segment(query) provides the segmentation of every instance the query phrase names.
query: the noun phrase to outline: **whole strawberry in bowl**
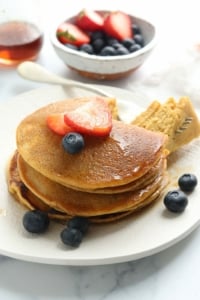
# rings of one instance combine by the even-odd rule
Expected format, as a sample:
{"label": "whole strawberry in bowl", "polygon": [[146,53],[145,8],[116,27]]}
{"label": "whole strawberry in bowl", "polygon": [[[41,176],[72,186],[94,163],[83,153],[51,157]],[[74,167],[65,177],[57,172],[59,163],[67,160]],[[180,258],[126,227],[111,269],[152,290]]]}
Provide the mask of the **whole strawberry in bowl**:
{"label": "whole strawberry in bowl", "polygon": [[57,55],[70,69],[77,72],[82,76],[99,80],[109,80],[118,79],[127,76],[139,68],[146,60],[154,48],[156,41],[156,33],[155,26],[150,22],[138,17],[126,13],[122,11],[95,11],[87,9],[83,9],[75,15],[63,21],[61,21],[53,31],[51,37],[51,41]]}

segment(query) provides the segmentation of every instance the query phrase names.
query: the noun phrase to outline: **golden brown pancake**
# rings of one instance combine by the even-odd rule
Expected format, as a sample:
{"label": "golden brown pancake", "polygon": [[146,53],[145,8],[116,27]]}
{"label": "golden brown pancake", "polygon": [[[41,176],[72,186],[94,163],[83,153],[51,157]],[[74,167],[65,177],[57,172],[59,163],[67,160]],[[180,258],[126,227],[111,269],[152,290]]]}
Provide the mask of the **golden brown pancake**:
{"label": "golden brown pancake", "polygon": [[[136,180],[125,185],[101,189],[98,189],[90,191],[84,190],[84,192],[102,194],[113,194],[136,190],[142,188],[147,185],[152,183],[158,175],[158,174],[163,168],[163,166],[166,162],[165,158],[163,155],[157,163],[143,176]],[[26,170],[30,169],[30,166],[25,162],[21,156],[19,156],[18,161],[18,168],[21,173],[22,178],[23,178],[25,174],[24,170]],[[74,189],[73,187],[68,186],[68,188]],[[81,189],[76,189],[77,190],[81,191],[79,190]],[[34,173],[37,174],[37,172]]]}
{"label": "golden brown pancake", "polygon": [[163,181],[165,169],[165,161],[163,158],[162,162],[152,183],[144,185],[138,189],[133,191],[115,194],[95,194],[74,190],[59,184],[50,180],[36,171],[31,167],[19,156],[18,165],[18,169],[21,179],[31,192],[33,193],[44,202],[55,209],[65,212],[71,215],[80,215],[89,217],[120,212],[122,211],[133,210],[142,204],[147,198],[151,198],[150,196],[163,185]]}
{"label": "golden brown pancake", "polygon": [[[8,187],[11,194],[12,194],[16,201],[21,202],[19,203],[31,210],[34,209],[39,209],[47,212],[50,218],[55,219],[60,221],[64,221],[68,220],[74,216],[60,210],[53,208],[45,203],[31,191],[29,189],[22,181],[19,175],[17,165],[17,157],[18,155],[16,151],[11,160],[8,170]],[[153,193],[142,202],[138,203],[134,208],[116,213],[112,213],[108,214],[89,217],[90,221],[96,223],[105,223],[115,221],[120,219],[136,211],[137,211],[143,207],[148,205],[155,201],[160,195],[163,189],[166,184],[166,178],[163,178],[162,183]],[[43,179],[44,181],[40,183],[42,184],[46,182],[41,174],[38,180]],[[53,190],[53,193],[56,193],[57,190]],[[82,192],[78,192],[78,194],[83,194]],[[54,183],[58,186],[60,184]],[[68,188],[62,187],[66,190]]]}
{"label": "golden brown pancake", "polygon": [[[51,218],[64,221],[76,216],[88,217],[94,223],[104,223],[114,221],[122,218],[147,206],[160,197],[167,183],[166,168],[166,157],[168,153],[173,151],[182,144],[188,142],[199,134],[199,122],[189,102],[181,99],[174,107],[174,101],[169,100],[164,108],[155,103],[137,119],[138,124],[149,125],[149,128],[142,128],[137,125],[129,124],[114,120],[112,130],[109,136],[102,138],[91,136],[84,136],[85,146],[82,151],[74,155],[66,153],[61,145],[62,137],[53,132],[47,127],[46,120],[49,113],[62,113],[69,108],[76,107],[88,100],[86,97],[52,103],[36,111],[22,120],[17,129],[17,151],[11,160],[8,172],[8,187],[10,192],[16,200],[29,209],[39,209],[47,212]],[[185,129],[185,134],[178,136],[178,131],[184,129],[183,125],[187,116],[191,118],[196,129],[192,135],[192,128],[188,122],[187,127],[191,129]],[[110,101],[113,118],[117,118],[116,102]],[[166,120],[167,128],[162,120]],[[162,129],[160,134],[158,127]],[[169,140],[164,133],[169,136]]]}
{"label": "golden brown pancake", "polygon": [[116,187],[128,184],[145,175],[160,159],[163,153],[166,140],[165,135],[132,125],[125,124],[122,122],[113,120],[113,129],[108,137],[102,138],[91,136],[85,136],[85,147],[81,152],[74,155],[66,153],[61,144],[61,137],[53,132],[47,127],[46,122],[47,114],[52,113],[64,112],[70,106],[80,105],[80,101],[86,101],[83,99],[76,99],[68,100],[51,104],[38,110],[24,119],[19,125],[17,129],[17,147],[20,154],[26,162],[29,165],[44,176],[51,180],[74,189],[92,192],[97,189],[103,193],[103,188]]}
{"label": "golden brown pancake", "polygon": [[88,100],[88,98],[77,98],[50,104],[36,111],[25,118],[18,126],[16,135],[17,145],[17,151],[11,161],[8,172],[8,182],[9,190],[16,200],[29,209],[39,209],[47,212],[50,217],[61,220],[66,220],[74,216],[81,216],[90,218],[93,222],[102,223],[119,219],[128,215],[155,201],[160,195],[167,182],[166,177],[166,152],[165,147],[167,138],[164,134],[147,130],[131,124],[126,124],[120,121],[114,120],[111,132],[107,137],[84,136],[85,145],[82,151],[76,154],[70,154],[65,151],[62,145],[62,136],[58,135],[49,129],[46,123],[47,116],[52,113],[62,113],[69,109],[77,107]]}
{"label": "golden brown pancake", "polygon": [[14,195],[14,196],[18,201],[21,204],[29,209],[33,209],[36,208],[43,211],[47,211],[49,210],[49,206],[43,202],[37,197],[32,193],[30,191],[25,185],[20,178],[17,166],[17,159],[18,155],[17,151],[16,151],[11,159],[9,163],[9,168],[8,166],[7,174],[8,188],[10,193]]}

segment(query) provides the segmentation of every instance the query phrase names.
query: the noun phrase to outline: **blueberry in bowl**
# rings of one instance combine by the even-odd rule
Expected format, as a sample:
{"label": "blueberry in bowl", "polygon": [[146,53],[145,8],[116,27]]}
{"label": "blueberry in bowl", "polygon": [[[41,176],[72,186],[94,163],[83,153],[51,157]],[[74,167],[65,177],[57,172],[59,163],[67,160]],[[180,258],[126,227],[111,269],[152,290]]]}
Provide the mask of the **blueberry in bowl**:
{"label": "blueberry in bowl", "polygon": [[119,11],[90,11],[85,9],[79,13],[61,22],[54,29],[51,35],[51,41],[54,49],[59,58],[71,69],[75,71],[82,76],[99,80],[110,80],[122,78],[129,75],[140,67],[146,60],[154,48],[156,41],[156,30],[154,25],[148,21],[138,17]]}

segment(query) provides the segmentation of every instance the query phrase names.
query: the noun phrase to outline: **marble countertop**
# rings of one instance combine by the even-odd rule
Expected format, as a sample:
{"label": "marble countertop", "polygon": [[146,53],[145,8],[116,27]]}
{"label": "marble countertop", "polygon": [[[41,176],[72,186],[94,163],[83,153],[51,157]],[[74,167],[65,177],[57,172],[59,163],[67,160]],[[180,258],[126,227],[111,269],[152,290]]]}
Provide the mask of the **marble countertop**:
{"label": "marble countertop", "polygon": [[[136,261],[100,266],[63,266],[49,265],[25,262],[0,255],[0,299],[9,300],[56,300],[67,299],[76,300],[80,299],[105,300],[119,299],[166,300],[170,299],[185,300],[200,300],[199,282],[200,274],[200,229],[196,228],[188,237],[171,247],[159,253]],[[191,54],[189,49],[195,39],[199,41],[198,33],[193,29],[199,25],[197,4],[195,0],[181,2],[177,0],[164,2],[154,0],[148,1],[143,0],[137,1],[128,1],[124,0],[107,1],[86,0],[81,2],[81,7],[100,8],[125,10],[150,19],[156,23],[160,35],[158,45],[153,54],[142,67],[128,78],[110,82],[101,82],[102,84],[115,86],[131,90],[136,86],[141,85],[152,99],[165,99],[171,96],[181,96],[187,93],[192,99],[195,105],[199,106],[200,92],[196,83],[200,66],[198,54]],[[45,42],[38,63],[46,67],[51,71],[60,75],[85,82],[93,82],[80,77],[72,72],[57,58],[49,41],[50,26],[59,19],[77,12],[77,6],[74,0],[65,1],[59,0],[55,2],[44,0],[38,2],[42,16],[43,27],[45,32]],[[27,81],[19,77],[15,69],[0,69],[0,80],[1,84],[0,95],[0,103],[7,103],[19,94],[43,86],[41,83]],[[195,79],[191,81],[191,76],[195,75]],[[188,11],[191,17],[188,18]]]}

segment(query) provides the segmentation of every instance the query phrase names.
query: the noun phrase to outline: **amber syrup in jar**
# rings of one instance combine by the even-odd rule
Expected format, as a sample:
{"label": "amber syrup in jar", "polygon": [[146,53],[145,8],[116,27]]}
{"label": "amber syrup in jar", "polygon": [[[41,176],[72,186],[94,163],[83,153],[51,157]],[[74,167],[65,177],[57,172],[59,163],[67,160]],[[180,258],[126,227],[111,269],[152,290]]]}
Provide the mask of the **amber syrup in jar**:
{"label": "amber syrup in jar", "polygon": [[0,65],[7,66],[14,66],[25,60],[34,60],[37,58],[42,46],[43,42],[43,35],[39,28],[37,28],[34,24],[22,21],[8,21],[10,22],[1,23],[0,26]]}

